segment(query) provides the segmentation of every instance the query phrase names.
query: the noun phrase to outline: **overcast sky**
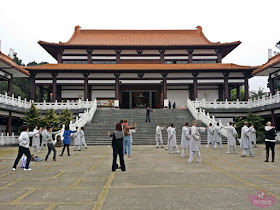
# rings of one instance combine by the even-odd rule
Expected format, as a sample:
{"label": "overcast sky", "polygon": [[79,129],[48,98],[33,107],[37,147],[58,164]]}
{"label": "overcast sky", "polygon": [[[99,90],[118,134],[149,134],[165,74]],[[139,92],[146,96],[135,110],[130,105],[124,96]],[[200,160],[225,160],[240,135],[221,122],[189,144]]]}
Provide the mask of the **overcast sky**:
{"label": "overcast sky", "polygon": [[[14,49],[25,64],[32,61],[40,62],[45,61],[52,63],[56,62],[37,42],[40,40],[52,42],[68,41],[72,34],[76,25],[80,25],[82,29],[194,29],[198,25],[202,26],[203,32],[210,41],[215,42],[219,41],[222,42],[242,41],[241,45],[223,59],[223,63],[233,63],[252,66],[264,64],[268,58],[268,49],[271,48],[276,51],[275,45],[280,39],[280,31],[279,16],[280,0],[274,0],[265,1],[259,0],[199,0],[193,1],[183,0],[143,0],[139,1],[125,0],[105,0],[101,1],[89,0],[72,1],[68,0],[50,0],[46,1],[30,0],[14,0],[12,1],[1,1],[0,24],[0,29],[1,51],[7,55],[10,48]],[[266,88],[267,79],[258,77],[250,80],[250,90],[256,90],[260,87]]]}

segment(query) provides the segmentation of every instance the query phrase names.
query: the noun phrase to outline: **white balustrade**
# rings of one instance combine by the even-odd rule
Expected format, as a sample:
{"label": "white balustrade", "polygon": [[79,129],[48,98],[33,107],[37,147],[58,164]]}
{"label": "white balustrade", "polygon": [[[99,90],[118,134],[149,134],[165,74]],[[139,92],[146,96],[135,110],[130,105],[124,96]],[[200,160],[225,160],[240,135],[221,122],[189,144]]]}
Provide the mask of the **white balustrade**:
{"label": "white balustrade", "polygon": [[18,137],[20,136],[15,136],[13,132],[11,136],[8,134],[4,135],[4,133],[1,133],[0,138],[0,145],[13,145],[18,144]]}

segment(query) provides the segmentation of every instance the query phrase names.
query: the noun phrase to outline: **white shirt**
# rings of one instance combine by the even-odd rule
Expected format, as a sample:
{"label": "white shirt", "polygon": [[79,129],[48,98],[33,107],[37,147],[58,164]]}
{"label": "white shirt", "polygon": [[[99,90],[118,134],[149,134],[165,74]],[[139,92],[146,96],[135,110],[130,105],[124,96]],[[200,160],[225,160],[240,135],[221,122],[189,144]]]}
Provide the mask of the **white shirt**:
{"label": "white shirt", "polygon": [[18,138],[19,140],[19,146],[22,146],[26,148],[29,148],[29,141],[30,141],[29,137],[33,137],[32,136],[39,133],[39,130],[38,130],[34,132],[28,132],[24,131],[20,133],[20,137]]}

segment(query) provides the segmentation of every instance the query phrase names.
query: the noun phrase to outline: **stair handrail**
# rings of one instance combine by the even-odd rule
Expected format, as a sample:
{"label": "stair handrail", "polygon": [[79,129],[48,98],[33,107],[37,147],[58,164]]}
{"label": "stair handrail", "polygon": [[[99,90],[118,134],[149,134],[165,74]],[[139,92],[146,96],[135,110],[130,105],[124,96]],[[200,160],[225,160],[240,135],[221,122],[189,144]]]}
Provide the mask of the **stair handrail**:
{"label": "stair handrail", "polygon": [[[212,125],[217,125],[217,121],[216,121],[214,116],[211,118],[209,113],[206,113],[205,109],[201,109],[201,108],[198,110],[196,109],[194,103],[189,99],[187,99],[187,106],[194,119],[197,120],[201,121],[208,126],[211,122]],[[219,122],[221,128],[221,132],[222,136],[227,137],[227,133],[226,126],[222,125],[221,120]]]}

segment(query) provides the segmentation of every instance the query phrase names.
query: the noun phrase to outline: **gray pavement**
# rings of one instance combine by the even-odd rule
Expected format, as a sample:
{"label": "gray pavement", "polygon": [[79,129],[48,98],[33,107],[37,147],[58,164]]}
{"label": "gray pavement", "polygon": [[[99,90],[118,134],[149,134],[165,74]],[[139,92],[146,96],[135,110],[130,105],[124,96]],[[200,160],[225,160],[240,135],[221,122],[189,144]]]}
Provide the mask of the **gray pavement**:
{"label": "gray pavement", "polygon": [[[265,150],[263,144],[254,149],[255,157],[240,158],[241,149],[238,154],[225,154],[226,149],[220,150],[207,149],[202,144],[202,163],[196,163],[188,164],[186,159],[177,154],[168,154],[168,151],[152,146],[133,146],[132,155],[132,160],[125,159],[127,172],[111,172],[112,150],[110,146],[92,146],[79,152],[71,150],[71,156],[64,155],[63,157],[58,156],[55,163],[50,157],[48,162],[31,162],[32,171],[25,172],[18,168],[14,173],[10,170],[17,153],[17,147],[0,147],[0,209],[112,209],[256,209],[249,199],[249,195],[254,195],[263,190],[275,197],[276,201],[269,209],[280,209],[280,147],[276,145],[276,163],[264,163]],[[47,151],[45,147],[42,152],[34,154],[44,157]],[[57,148],[59,155],[62,148]]]}

